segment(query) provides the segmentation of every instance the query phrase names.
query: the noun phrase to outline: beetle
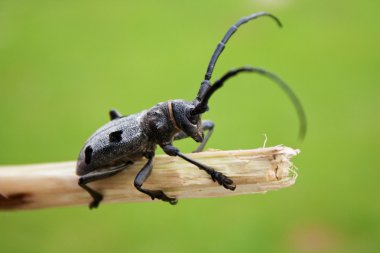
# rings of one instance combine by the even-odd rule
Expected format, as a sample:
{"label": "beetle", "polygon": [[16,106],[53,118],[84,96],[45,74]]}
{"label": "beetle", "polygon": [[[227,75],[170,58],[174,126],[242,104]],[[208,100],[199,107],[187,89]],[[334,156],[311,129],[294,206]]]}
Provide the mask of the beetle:
{"label": "beetle", "polygon": [[156,147],[160,146],[168,156],[177,156],[196,166],[210,175],[211,179],[232,192],[236,187],[230,178],[214,169],[191,158],[182,153],[173,145],[173,141],[189,137],[200,143],[195,152],[199,152],[203,150],[214,129],[213,121],[201,121],[201,115],[209,109],[208,104],[210,97],[229,79],[241,73],[255,73],[260,74],[271,79],[283,89],[289,97],[296,108],[300,121],[300,136],[304,136],[306,131],[306,120],[303,108],[298,98],[288,85],[275,75],[263,69],[249,66],[231,70],[211,85],[210,81],[215,65],[227,42],[241,25],[257,18],[266,16],[274,20],[278,26],[282,26],[280,20],[272,14],[265,12],[258,12],[242,18],[230,28],[217,46],[211,58],[203,81],[196,97],[192,102],[179,99],[159,103],[151,108],[132,115],[124,116],[116,110],[111,110],[109,114],[111,121],[96,131],[85,143],[79,154],[76,172],[79,177],[78,184],[92,196],[93,200],[89,205],[90,209],[98,207],[103,195],[86,185],[94,181],[110,177],[124,170],[136,161],[145,157],[147,161],[135,178],[134,185],[137,190],[150,196],[152,200],[159,199],[174,205],[177,201],[176,197],[166,195],[163,191],[143,188],[143,184],[149,176],[152,170]]}

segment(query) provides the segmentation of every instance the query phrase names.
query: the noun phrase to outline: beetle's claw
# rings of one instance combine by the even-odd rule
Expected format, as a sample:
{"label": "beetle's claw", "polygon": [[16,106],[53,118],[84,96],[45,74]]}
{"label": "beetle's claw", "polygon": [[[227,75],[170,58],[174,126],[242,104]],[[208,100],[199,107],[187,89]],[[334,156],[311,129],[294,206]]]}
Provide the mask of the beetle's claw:
{"label": "beetle's claw", "polygon": [[236,185],[234,185],[233,181],[229,178],[223,174],[219,172],[215,171],[211,174],[212,180],[217,182],[225,188],[234,191],[236,189]]}
{"label": "beetle's claw", "polygon": [[178,203],[178,199],[174,198],[170,198],[169,203],[172,205],[176,205]]}
{"label": "beetle's claw", "polygon": [[98,207],[100,202],[103,200],[103,196],[101,194],[94,196],[94,197],[93,201],[89,204],[89,209],[91,209],[89,210],[94,209]]}
{"label": "beetle's claw", "polygon": [[93,201],[89,204],[89,209],[93,209],[98,207],[100,202],[100,201],[95,200]]}
{"label": "beetle's claw", "polygon": [[225,188],[230,190],[233,191],[236,189],[236,185],[232,184],[227,185],[223,184],[223,185]]}
{"label": "beetle's claw", "polygon": [[155,191],[151,191],[147,194],[153,199],[151,200],[158,199],[159,199],[163,201],[168,202],[173,205],[176,205],[178,201],[177,198],[173,197],[170,197],[166,195],[163,191],[159,190]]}

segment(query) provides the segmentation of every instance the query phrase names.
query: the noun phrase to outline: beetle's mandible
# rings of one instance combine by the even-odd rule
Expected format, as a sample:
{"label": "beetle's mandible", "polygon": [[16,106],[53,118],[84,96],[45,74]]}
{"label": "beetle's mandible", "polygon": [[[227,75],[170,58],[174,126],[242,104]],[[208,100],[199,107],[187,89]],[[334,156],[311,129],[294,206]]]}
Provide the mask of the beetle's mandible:
{"label": "beetle's mandible", "polygon": [[[202,151],[214,129],[214,124],[210,121],[202,121],[200,116],[208,110],[208,102],[211,96],[229,79],[240,73],[256,73],[270,78],[284,90],[295,106],[300,120],[300,136],[304,137],[306,130],[306,118],[300,102],[288,85],[275,75],[263,69],[254,67],[241,67],[228,72],[212,84],[210,81],[216,61],[222,52],[227,42],[242,24],[254,19],[265,16],[272,19],[281,27],[279,19],[270,13],[260,12],[242,18],[229,29],[217,46],[211,58],[203,81],[196,97],[193,101],[175,100],[159,103],[151,108],[135,114],[123,116],[115,110],[110,111],[111,121],[96,131],[86,142],[80,152],[77,163],[77,175],[80,176],[78,184],[92,196],[93,200],[89,205],[90,209],[97,207],[104,196],[87,185],[87,184],[94,181],[110,177],[122,171],[135,161],[145,157],[147,161],[134,180],[134,185],[137,190],[148,195],[153,199],[157,198],[175,205],[178,200],[173,196],[168,196],[163,191],[156,189],[147,189],[143,187],[143,183],[150,175],[157,144],[161,147],[168,156],[177,156],[196,166],[210,175],[211,179],[215,181],[228,190],[234,190],[235,186],[232,180],[225,175],[204,164],[200,163],[181,153],[179,149],[173,146],[173,141],[189,137],[200,143],[195,152]],[[207,131],[205,137],[203,131]]]}

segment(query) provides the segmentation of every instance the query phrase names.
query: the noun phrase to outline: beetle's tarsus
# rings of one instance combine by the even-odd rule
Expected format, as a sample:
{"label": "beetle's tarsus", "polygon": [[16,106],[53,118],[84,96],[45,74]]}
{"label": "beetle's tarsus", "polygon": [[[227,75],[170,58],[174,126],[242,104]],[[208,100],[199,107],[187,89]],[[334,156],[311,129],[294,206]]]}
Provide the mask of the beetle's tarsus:
{"label": "beetle's tarsus", "polygon": [[218,183],[224,187],[225,188],[233,191],[236,189],[236,185],[234,185],[233,181],[229,178],[220,172],[218,172],[214,170],[210,175],[213,181]]}
{"label": "beetle's tarsus", "polygon": [[143,190],[143,192],[149,195],[152,199],[152,200],[157,199],[159,199],[163,201],[168,202],[173,205],[177,204],[178,201],[177,198],[173,197],[170,197],[166,195],[163,191],[159,190]]}
{"label": "beetle's tarsus", "polygon": [[168,202],[172,205],[176,205],[178,203],[178,199],[175,198],[171,200]]}
{"label": "beetle's tarsus", "polygon": [[89,205],[89,209],[92,210],[90,209],[94,209],[98,207],[100,202],[102,199],[98,200],[96,200],[92,201]]}

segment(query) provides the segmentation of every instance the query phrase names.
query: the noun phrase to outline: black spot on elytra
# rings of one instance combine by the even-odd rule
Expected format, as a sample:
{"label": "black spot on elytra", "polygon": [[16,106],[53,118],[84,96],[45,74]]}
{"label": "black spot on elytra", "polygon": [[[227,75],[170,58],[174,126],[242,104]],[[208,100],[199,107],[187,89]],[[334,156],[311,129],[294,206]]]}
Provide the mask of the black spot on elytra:
{"label": "black spot on elytra", "polygon": [[118,130],[120,131],[116,131],[109,134],[109,141],[112,142],[120,142],[122,140],[122,136],[121,136],[123,132],[122,130]]}
{"label": "black spot on elytra", "polygon": [[87,146],[85,150],[85,163],[88,164],[91,162],[92,155],[93,149],[92,150],[91,146]]}

